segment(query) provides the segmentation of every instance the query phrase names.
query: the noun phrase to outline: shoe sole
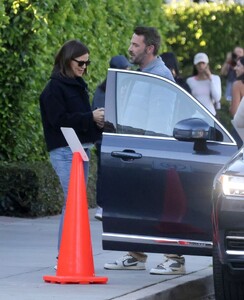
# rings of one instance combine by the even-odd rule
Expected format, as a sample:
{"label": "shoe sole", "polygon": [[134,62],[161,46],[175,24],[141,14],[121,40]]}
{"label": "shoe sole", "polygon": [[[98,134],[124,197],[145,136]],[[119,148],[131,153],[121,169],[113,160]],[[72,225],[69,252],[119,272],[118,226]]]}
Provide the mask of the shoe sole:
{"label": "shoe sole", "polygon": [[108,267],[104,266],[104,269],[109,270],[146,270],[146,268],[144,267],[138,267],[132,266],[128,267],[130,266],[126,267]]}
{"label": "shoe sole", "polygon": [[178,271],[164,272],[160,272],[160,270],[158,271],[150,271],[150,274],[155,275],[184,275],[186,274],[185,270],[184,272],[182,271]]}

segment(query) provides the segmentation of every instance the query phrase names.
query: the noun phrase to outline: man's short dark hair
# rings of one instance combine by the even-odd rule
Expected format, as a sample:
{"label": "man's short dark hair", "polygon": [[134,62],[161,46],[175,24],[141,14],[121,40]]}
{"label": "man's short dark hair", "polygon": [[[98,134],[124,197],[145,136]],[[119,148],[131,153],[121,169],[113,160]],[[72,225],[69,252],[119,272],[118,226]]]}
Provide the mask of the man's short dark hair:
{"label": "man's short dark hair", "polygon": [[143,35],[144,37],[144,41],[147,47],[148,46],[153,45],[154,47],[154,55],[157,55],[161,44],[161,39],[160,35],[158,31],[155,27],[139,26],[134,29],[134,33],[137,35]]}

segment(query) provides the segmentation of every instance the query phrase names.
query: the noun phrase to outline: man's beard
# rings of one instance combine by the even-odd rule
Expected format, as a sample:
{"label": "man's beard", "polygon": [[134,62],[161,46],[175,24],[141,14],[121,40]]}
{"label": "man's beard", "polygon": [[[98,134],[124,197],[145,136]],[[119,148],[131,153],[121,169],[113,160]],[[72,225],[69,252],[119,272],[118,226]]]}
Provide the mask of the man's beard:
{"label": "man's beard", "polygon": [[130,60],[132,63],[140,66],[143,62],[144,60],[145,55],[146,57],[146,51],[143,52],[136,56],[131,56],[131,59]]}

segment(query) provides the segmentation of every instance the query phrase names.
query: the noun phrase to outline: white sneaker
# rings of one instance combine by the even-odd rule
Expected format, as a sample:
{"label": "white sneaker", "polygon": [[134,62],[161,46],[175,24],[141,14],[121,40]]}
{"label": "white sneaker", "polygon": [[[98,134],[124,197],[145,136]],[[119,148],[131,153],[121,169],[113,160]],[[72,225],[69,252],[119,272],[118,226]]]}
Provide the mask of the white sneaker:
{"label": "white sneaker", "polygon": [[54,265],[54,270],[57,270],[58,257],[58,255],[56,258],[57,262],[55,266]]}
{"label": "white sneaker", "polygon": [[156,268],[152,268],[150,271],[150,274],[163,275],[182,275],[186,273],[185,266],[185,258],[181,256],[180,256],[177,258],[170,258],[166,256],[165,255],[165,259],[163,263],[159,264]]}
{"label": "white sneaker", "polygon": [[132,256],[128,254],[124,256],[112,263],[106,263],[104,266],[105,269],[114,270],[145,270],[145,262],[138,261],[137,259]]}
{"label": "white sneaker", "polygon": [[102,217],[103,209],[99,206],[98,206],[96,211],[95,218],[98,220],[102,221]]}

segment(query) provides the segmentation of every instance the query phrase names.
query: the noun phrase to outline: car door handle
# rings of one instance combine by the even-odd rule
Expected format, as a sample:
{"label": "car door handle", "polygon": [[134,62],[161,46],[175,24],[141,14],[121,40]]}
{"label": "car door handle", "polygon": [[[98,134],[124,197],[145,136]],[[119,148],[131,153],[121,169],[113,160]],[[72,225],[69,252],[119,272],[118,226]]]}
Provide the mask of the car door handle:
{"label": "car door handle", "polygon": [[126,150],[122,151],[113,151],[111,154],[112,157],[120,158],[124,160],[131,160],[138,159],[142,158],[142,154],[138,153],[134,152],[136,151],[130,150]]}

